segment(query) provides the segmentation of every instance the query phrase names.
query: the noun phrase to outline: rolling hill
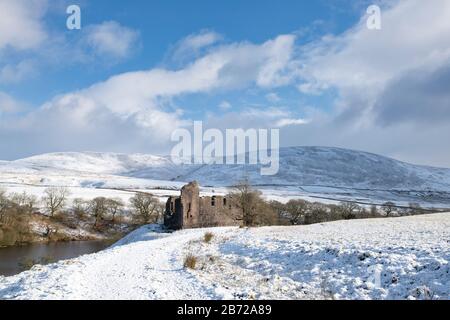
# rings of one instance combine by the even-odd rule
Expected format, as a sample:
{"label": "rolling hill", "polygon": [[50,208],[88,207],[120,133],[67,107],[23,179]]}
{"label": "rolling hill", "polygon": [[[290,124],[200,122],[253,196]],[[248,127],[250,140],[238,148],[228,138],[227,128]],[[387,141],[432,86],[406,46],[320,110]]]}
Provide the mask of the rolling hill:
{"label": "rolling hill", "polygon": [[260,176],[260,165],[176,165],[167,157],[142,154],[135,154],[95,153],[91,152],[79,153],[54,153],[35,156],[10,162],[6,161],[0,162],[0,173],[11,172],[35,174],[53,173],[51,174],[70,175],[79,173],[97,175],[101,174],[143,179],[171,181],[185,181],[198,180],[201,184],[218,187],[232,185],[247,175],[253,184],[261,186],[315,186],[388,190],[396,189],[403,190],[432,190],[445,191],[450,190],[450,169],[414,165],[370,153],[337,148],[319,147],[293,147],[280,149],[280,170],[276,176]]}

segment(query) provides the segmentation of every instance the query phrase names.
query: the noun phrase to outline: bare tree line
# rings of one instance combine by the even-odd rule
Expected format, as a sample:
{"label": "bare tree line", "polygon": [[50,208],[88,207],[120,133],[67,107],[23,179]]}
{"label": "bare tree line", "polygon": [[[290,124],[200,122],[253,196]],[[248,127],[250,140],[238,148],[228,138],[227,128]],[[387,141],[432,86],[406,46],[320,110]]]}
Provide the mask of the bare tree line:
{"label": "bare tree line", "polygon": [[[119,198],[98,197],[88,200],[76,198],[69,202],[70,191],[63,187],[52,187],[45,189],[44,194],[40,199],[25,192],[8,194],[5,190],[0,189],[0,247],[2,242],[11,243],[15,241],[27,241],[31,233],[30,224],[33,215],[47,217],[50,221],[57,222],[74,229],[78,228],[81,223],[89,225],[93,230],[101,232],[107,229],[118,228],[124,223],[138,226],[143,224],[160,222],[164,214],[164,206],[159,199],[148,193],[136,192],[134,196],[130,198],[128,204]],[[239,218],[244,226],[283,225],[295,225],[319,223],[329,221],[365,218],[374,218],[421,214],[428,212],[421,208],[419,204],[413,202],[407,207],[400,208],[390,201],[378,206],[364,207],[352,202],[342,202],[338,204],[327,204],[302,200],[291,200],[286,203],[275,201],[267,201],[263,198],[262,193],[251,186],[248,179],[244,179],[230,190],[226,197],[230,202],[240,213]],[[45,235],[49,237],[54,236],[58,232],[48,224]]]}
{"label": "bare tree line", "polygon": [[353,202],[344,201],[338,204],[327,204],[316,202],[311,202],[304,200],[291,200],[286,203],[282,203],[277,201],[267,201],[263,199],[261,192],[253,188],[250,184],[248,179],[244,179],[232,188],[226,197],[231,199],[233,205],[240,209],[242,217],[242,225],[247,226],[270,225],[294,225],[311,224],[331,221],[370,218],[377,218],[399,216],[423,214],[431,211],[423,209],[418,203],[411,203],[406,207],[398,207],[394,202],[386,202],[381,205],[373,205],[369,207],[361,206]]}
{"label": "bare tree line", "polygon": [[0,189],[0,247],[2,243],[23,242],[28,242],[32,236],[30,225],[31,221],[35,221],[38,216],[49,220],[43,235],[50,238],[58,232],[54,227],[57,223],[76,230],[81,224],[85,227],[90,226],[93,230],[101,232],[108,230],[120,228],[120,224],[133,225],[137,226],[160,221],[163,214],[164,207],[158,198],[146,193],[137,192],[129,201],[128,205],[119,198],[98,197],[88,200],[76,198],[69,202],[70,191],[63,187],[52,187],[45,189],[43,196],[39,198],[25,192],[7,194],[6,190]]}

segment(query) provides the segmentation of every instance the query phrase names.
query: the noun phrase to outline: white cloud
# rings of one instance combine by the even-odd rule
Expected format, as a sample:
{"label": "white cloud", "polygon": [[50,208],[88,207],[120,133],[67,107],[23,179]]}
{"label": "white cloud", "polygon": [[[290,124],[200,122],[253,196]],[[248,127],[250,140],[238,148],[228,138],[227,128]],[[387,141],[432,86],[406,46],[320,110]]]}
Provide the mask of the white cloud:
{"label": "white cloud", "polygon": [[87,64],[102,61],[111,64],[116,63],[121,59],[128,57],[137,46],[139,37],[139,33],[114,21],[104,22],[100,24],[84,26],[81,32],[72,33],[70,40],[64,32],[65,24],[61,24],[61,28],[52,29],[46,24],[47,12],[51,10],[51,6],[55,6],[65,12],[62,7],[47,0],[0,0],[0,84],[14,84],[39,73],[39,71],[49,66],[61,68],[65,68],[77,63]]}
{"label": "white cloud", "polygon": [[0,83],[15,83],[20,82],[23,78],[28,78],[34,74],[36,68],[34,64],[31,60],[23,60],[16,64],[8,64],[2,67],[0,65]]}
{"label": "white cloud", "polygon": [[325,90],[329,89],[329,85],[328,85],[324,83],[319,84],[318,82],[308,82],[304,83],[301,83],[298,87],[299,91],[305,94],[312,95],[316,95],[318,96],[322,94]]}
{"label": "white cloud", "polygon": [[[296,48],[294,35],[282,35],[261,44],[245,42],[226,44],[218,43],[214,35],[192,36],[184,45],[199,54],[179,69],[155,69],[121,74],[82,90],[55,97],[35,112],[14,122],[0,123],[0,154],[9,153],[8,140],[29,147],[29,152],[45,152],[53,149],[102,149],[126,151],[155,151],[155,145],[166,146],[172,128],[186,125],[187,120],[181,111],[166,102],[177,96],[193,93],[210,93],[258,87],[258,92],[269,92],[266,96],[269,102],[276,103],[278,98],[274,92],[278,86],[293,85],[306,94],[319,95],[328,90],[332,93],[323,100],[313,96],[317,108],[304,113],[306,118],[299,118],[296,110],[273,108],[250,108],[240,112],[230,111],[220,115],[208,115],[205,126],[221,128],[232,127],[282,127],[282,144],[287,145],[326,145],[361,149],[398,157],[404,160],[449,166],[450,151],[442,137],[450,136],[450,125],[446,113],[450,99],[447,88],[450,82],[450,2],[443,0],[427,1],[411,0],[391,3],[391,7],[384,7],[382,15],[382,31],[367,30],[364,19],[341,35],[329,36]],[[332,106],[328,106],[330,95],[337,95]]]}
{"label": "white cloud", "polygon": [[212,113],[208,115],[204,124],[209,128],[217,128],[223,131],[230,128],[241,128],[245,129],[256,128],[264,128],[268,129],[273,128],[280,128],[297,126],[309,123],[309,120],[296,118],[292,112],[286,108],[266,107],[259,106],[261,107],[248,107],[238,111],[231,111],[218,114],[219,113]]}
{"label": "white cloud", "polygon": [[356,105],[363,108],[371,108],[380,94],[392,81],[406,72],[420,68],[431,69],[447,64],[450,56],[450,2],[445,0],[437,0],[432,2],[417,0],[395,2],[391,8],[385,8],[382,12],[382,30],[369,30],[366,26],[365,17],[353,28],[339,36],[328,36],[301,48],[301,62],[302,66],[299,72],[305,82],[299,86],[302,92],[316,94],[331,87],[337,89],[344,100],[341,104],[352,107]]}
{"label": "white cloud", "polygon": [[[281,36],[262,44],[238,43],[218,47],[185,67],[177,70],[157,69],[120,74],[81,90],[54,97],[37,110],[15,121],[0,124],[0,139],[10,139],[13,131],[16,138],[26,140],[27,145],[33,141],[30,151],[40,149],[40,152],[48,151],[52,148],[63,149],[100,149],[109,147],[112,151],[116,147],[122,150],[133,149],[154,151],[158,146],[166,147],[173,129],[189,123],[183,118],[181,110],[173,110],[172,106],[164,102],[174,97],[191,93],[206,93],[218,90],[240,89],[257,85],[267,87],[271,85],[276,86],[285,66],[281,61],[288,63],[285,50],[293,44],[293,36]],[[287,114],[275,109],[263,112],[260,110],[251,112],[258,113],[258,117],[265,116],[275,120]],[[264,82],[260,83],[261,74],[264,74]],[[0,152],[7,152],[1,147]]]}
{"label": "white cloud", "polygon": [[222,36],[215,32],[207,31],[205,31],[198,34],[191,35],[184,39],[181,44],[180,47],[194,49],[194,50],[199,49],[203,47],[211,45],[222,39]]}
{"label": "white cloud", "polygon": [[223,36],[213,31],[205,29],[197,33],[194,33],[187,36],[174,44],[168,51],[165,58],[165,64],[177,66],[186,66],[194,60],[199,58],[215,50],[223,41]]}
{"label": "white cloud", "polygon": [[270,102],[272,103],[276,103],[281,101],[281,98],[278,96],[279,95],[273,92],[266,94],[266,99]]}
{"label": "white cloud", "polygon": [[277,127],[283,127],[297,125],[303,125],[308,123],[311,121],[304,119],[299,119],[285,118],[277,121],[275,125]]}
{"label": "white cloud", "polygon": [[0,91],[0,116],[5,113],[15,113],[20,111],[24,109],[25,108],[25,104],[21,102],[20,102],[11,96],[6,93]]}
{"label": "white cloud", "polygon": [[202,31],[188,36],[177,43],[173,51],[173,59],[177,60],[181,60],[185,58],[190,58],[195,55],[199,53],[201,49],[208,47],[222,40],[222,36],[215,32],[207,30]]}
{"label": "white cloud", "polygon": [[219,108],[222,110],[228,110],[232,108],[232,105],[227,101],[223,101],[219,104]]}
{"label": "white cloud", "polygon": [[110,56],[116,58],[124,58],[130,55],[130,54],[135,47],[139,37],[139,33],[132,29],[121,25],[114,21],[108,21],[101,24],[87,26],[85,29],[86,34],[84,40],[90,48],[92,48],[97,55],[102,56]]}
{"label": "white cloud", "polygon": [[[143,120],[142,114],[147,114],[153,110],[160,108],[158,104],[158,97],[170,97],[190,93],[206,92],[216,89],[224,89],[248,86],[257,83],[261,72],[274,60],[278,61],[277,56],[285,54],[275,50],[264,50],[279,47],[280,42],[284,43],[287,39],[284,35],[258,46],[251,44],[238,44],[219,48],[215,51],[195,61],[185,68],[173,71],[164,69],[154,69],[146,71],[132,72],[121,74],[83,90],[58,97],[46,104],[44,109],[61,108],[68,108],[82,111],[82,115],[100,107],[107,109],[120,118],[124,119],[137,115],[138,124],[146,128],[147,121]],[[243,56],[258,56],[254,59],[243,61]],[[250,68],[241,70],[246,64],[250,64]],[[272,77],[276,77],[276,72],[274,67]],[[284,67],[278,63],[277,65],[280,69]]]}
{"label": "white cloud", "polygon": [[[302,80],[297,86],[301,92],[313,95],[319,95],[327,91],[336,96],[332,111],[325,117],[303,126],[289,127],[284,139],[296,144],[329,145],[361,149],[398,157],[407,161],[419,161],[425,164],[442,165],[449,166],[448,159],[450,155],[446,143],[438,135],[445,136],[450,132],[448,112],[450,77],[450,2],[445,0],[427,1],[410,0],[392,2],[382,8],[382,30],[367,30],[365,17],[355,26],[342,34],[335,36],[327,36],[299,48],[297,76]],[[436,140],[427,143],[425,137]],[[426,157],[421,153],[428,152]]]}
{"label": "white cloud", "polygon": [[289,117],[291,113],[287,110],[283,108],[270,107],[268,108],[261,108],[249,107],[238,113],[240,114],[240,115],[251,118],[252,117],[256,119],[259,118],[263,119],[267,119],[271,121],[275,119],[275,120],[283,117]]}
{"label": "white cloud", "polygon": [[295,36],[290,35],[282,35],[273,40],[268,41],[263,45],[262,50],[268,57],[268,60],[258,74],[257,83],[262,87],[269,87],[285,85],[289,83],[292,79],[292,74],[290,69],[291,65],[290,65],[294,49]]}
{"label": "white cloud", "polygon": [[37,48],[39,46],[45,41],[48,35],[42,22],[42,18],[45,13],[47,5],[47,0],[16,0],[12,1],[8,0],[0,0],[0,49],[11,48],[15,50],[24,50]]}

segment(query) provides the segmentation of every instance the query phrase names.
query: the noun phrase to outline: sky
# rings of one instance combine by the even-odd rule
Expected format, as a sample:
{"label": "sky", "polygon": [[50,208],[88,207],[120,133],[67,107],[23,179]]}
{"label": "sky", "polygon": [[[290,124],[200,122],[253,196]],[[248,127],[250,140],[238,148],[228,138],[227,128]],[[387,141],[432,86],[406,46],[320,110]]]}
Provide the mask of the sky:
{"label": "sky", "polygon": [[[221,1],[67,0],[0,0],[0,159],[10,160],[48,152],[83,151],[168,154],[174,145],[169,138],[175,128],[191,128],[193,121],[203,121],[205,128],[280,128],[280,146],[331,146],[367,151],[418,164],[450,167],[450,18],[450,2],[446,0],[301,1],[233,0]],[[75,4],[81,8],[81,30],[70,30],[66,27],[67,7]],[[367,8],[374,4],[381,8],[381,30],[367,29]]]}

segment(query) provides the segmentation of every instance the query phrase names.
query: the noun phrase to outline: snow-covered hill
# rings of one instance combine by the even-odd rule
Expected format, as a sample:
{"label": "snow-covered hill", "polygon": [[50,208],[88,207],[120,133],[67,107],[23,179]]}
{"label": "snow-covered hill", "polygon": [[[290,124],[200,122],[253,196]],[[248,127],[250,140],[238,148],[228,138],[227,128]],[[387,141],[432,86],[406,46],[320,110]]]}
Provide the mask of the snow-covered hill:
{"label": "snow-covered hill", "polygon": [[[144,227],[129,235],[111,248],[102,252],[46,266],[36,266],[31,270],[9,278],[0,278],[0,299],[250,299],[450,299],[450,246],[450,212],[440,214],[398,218],[343,221],[306,226],[288,227],[194,229],[181,231],[170,234],[159,233],[155,226]],[[183,269],[183,260],[189,253],[197,258],[196,270]],[[202,240],[206,231],[215,234],[210,244]]]}
{"label": "snow-covered hill", "polygon": [[[92,153],[58,153],[46,154],[18,160],[0,162],[0,186],[15,191],[31,191],[39,196],[46,186],[64,186],[72,188],[77,195],[91,197],[110,192],[112,196],[124,196],[116,191],[109,189],[146,190],[165,196],[178,189],[186,182],[194,180],[199,181],[205,193],[227,193],[226,187],[233,185],[245,176],[267,196],[280,201],[286,201],[291,198],[302,198],[314,201],[340,201],[344,200],[357,201],[361,203],[380,204],[387,201],[393,201],[400,205],[407,205],[412,202],[419,203],[425,207],[450,208],[450,169],[428,167],[409,164],[374,154],[337,148],[313,147],[293,147],[280,150],[280,170],[276,176],[261,176],[259,165],[175,165],[169,157],[139,154]],[[99,194],[100,189],[108,189]]]}
{"label": "snow-covered hill", "polygon": [[221,186],[229,186],[235,183],[245,175],[249,176],[254,185],[303,186],[324,186],[377,189],[385,190],[390,189],[413,190],[450,190],[450,169],[428,167],[409,164],[381,156],[364,152],[336,148],[314,147],[293,147],[280,149],[280,170],[276,176],[261,176],[259,166],[221,165],[203,165],[179,166],[174,164],[168,157],[140,154],[129,155],[108,153],[60,153],[46,154],[9,162],[0,163],[0,172],[10,171],[37,172],[59,171],[64,172],[78,172],[96,174],[105,174],[154,180],[177,181],[185,181],[198,180],[202,185]]}
{"label": "snow-covered hill", "polygon": [[413,165],[370,153],[336,148],[312,147],[293,147],[280,149],[280,170],[276,176],[260,176],[259,166],[237,166],[225,167],[220,165],[204,166],[190,174],[181,177],[185,180],[198,180],[211,185],[218,185],[229,183],[238,179],[245,173],[251,178],[252,183],[259,185],[268,185],[323,186],[381,189],[438,190],[450,190],[450,169],[444,169]]}
{"label": "snow-covered hill", "polygon": [[40,155],[18,160],[11,162],[12,165],[38,170],[59,170],[92,173],[126,175],[131,175],[135,171],[144,170],[149,170],[153,169],[155,173],[153,179],[165,180],[166,176],[171,174],[171,170],[174,170],[174,166],[171,161],[164,157],[144,154],[131,154],[99,153],[89,152],[81,153],[70,152],[66,153],[53,153]]}

